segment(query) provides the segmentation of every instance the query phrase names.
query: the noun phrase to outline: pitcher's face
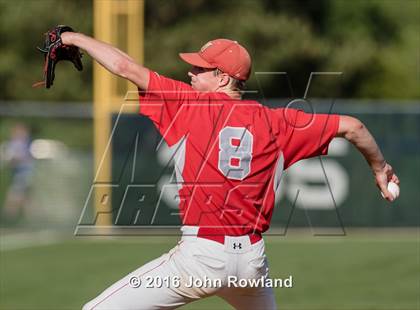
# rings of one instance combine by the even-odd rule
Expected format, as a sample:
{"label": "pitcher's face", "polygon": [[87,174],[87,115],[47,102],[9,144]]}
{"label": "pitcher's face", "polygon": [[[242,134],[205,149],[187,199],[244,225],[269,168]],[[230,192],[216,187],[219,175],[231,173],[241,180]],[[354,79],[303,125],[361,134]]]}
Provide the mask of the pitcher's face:
{"label": "pitcher's face", "polygon": [[188,75],[191,79],[191,85],[195,90],[200,91],[216,91],[219,87],[219,78],[214,73],[215,69],[211,69],[193,66],[188,73]]}

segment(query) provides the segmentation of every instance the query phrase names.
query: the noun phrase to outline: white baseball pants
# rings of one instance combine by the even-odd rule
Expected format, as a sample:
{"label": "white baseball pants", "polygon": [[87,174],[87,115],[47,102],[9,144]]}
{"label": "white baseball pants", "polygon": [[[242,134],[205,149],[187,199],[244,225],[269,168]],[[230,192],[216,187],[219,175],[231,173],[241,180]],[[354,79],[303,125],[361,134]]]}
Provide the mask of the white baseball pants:
{"label": "white baseball pants", "polygon": [[97,297],[84,305],[83,310],[132,310],[173,309],[197,300],[214,295],[218,296],[224,299],[236,309],[276,309],[273,289],[269,287],[240,287],[240,279],[259,279],[263,277],[268,277],[268,268],[263,239],[251,245],[249,236],[232,237],[226,236],[224,244],[196,236],[199,227],[189,226],[182,226],[183,236],[176,246],[167,253],[137,269],[108,288]]}

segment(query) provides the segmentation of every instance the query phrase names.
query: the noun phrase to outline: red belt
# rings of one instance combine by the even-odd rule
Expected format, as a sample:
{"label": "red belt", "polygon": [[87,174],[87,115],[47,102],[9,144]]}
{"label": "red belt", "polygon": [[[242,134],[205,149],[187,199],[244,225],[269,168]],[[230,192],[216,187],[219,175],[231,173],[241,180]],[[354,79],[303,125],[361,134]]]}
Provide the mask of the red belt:
{"label": "red belt", "polygon": [[[219,243],[224,244],[225,240],[225,236],[229,236],[229,235],[225,235],[225,234],[222,230],[213,228],[201,227],[200,226],[197,233],[197,237],[203,238],[215,241]],[[246,235],[250,238],[250,243],[253,244],[261,240],[263,236],[259,233],[251,233]],[[230,236],[231,237],[241,237],[239,236]]]}

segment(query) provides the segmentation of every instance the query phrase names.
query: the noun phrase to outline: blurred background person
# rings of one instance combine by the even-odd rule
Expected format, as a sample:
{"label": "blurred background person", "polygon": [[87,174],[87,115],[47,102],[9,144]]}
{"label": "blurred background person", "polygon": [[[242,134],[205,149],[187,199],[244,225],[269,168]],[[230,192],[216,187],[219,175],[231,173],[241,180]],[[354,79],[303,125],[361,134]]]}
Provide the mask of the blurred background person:
{"label": "blurred background person", "polygon": [[8,223],[17,221],[24,216],[25,210],[29,203],[30,199],[31,180],[33,172],[33,164],[34,160],[30,152],[31,138],[30,131],[28,127],[22,123],[17,123],[10,129],[10,138],[2,146],[2,157],[10,171],[10,183],[5,196],[4,204],[2,210],[2,217],[4,222]]}

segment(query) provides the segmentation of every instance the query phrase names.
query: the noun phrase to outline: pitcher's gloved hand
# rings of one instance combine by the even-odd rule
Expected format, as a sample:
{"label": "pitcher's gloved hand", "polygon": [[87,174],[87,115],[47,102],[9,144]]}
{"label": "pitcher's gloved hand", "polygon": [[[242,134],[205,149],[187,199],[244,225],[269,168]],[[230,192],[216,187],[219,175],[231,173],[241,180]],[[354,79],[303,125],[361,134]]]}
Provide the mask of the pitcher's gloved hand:
{"label": "pitcher's gloved hand", "polygon": [[58,61],[63,60],[71,61],[73,63],[77,70],[81,71],[83,67],[81,60],[82,55],[78,47],[66,45],[62,43],[61,34],[65,32],[72,32],[74,31],[71,27],[63,25],[59,25],[48,31],[45,35],[46,36],[43,48],[38,48],[44,55],[45,59],[44,68],[44,81],[33,84],[33,88],[34,87],[45,85],[46,88],[50,88],[53,83],[55,75],[55,67]]}

